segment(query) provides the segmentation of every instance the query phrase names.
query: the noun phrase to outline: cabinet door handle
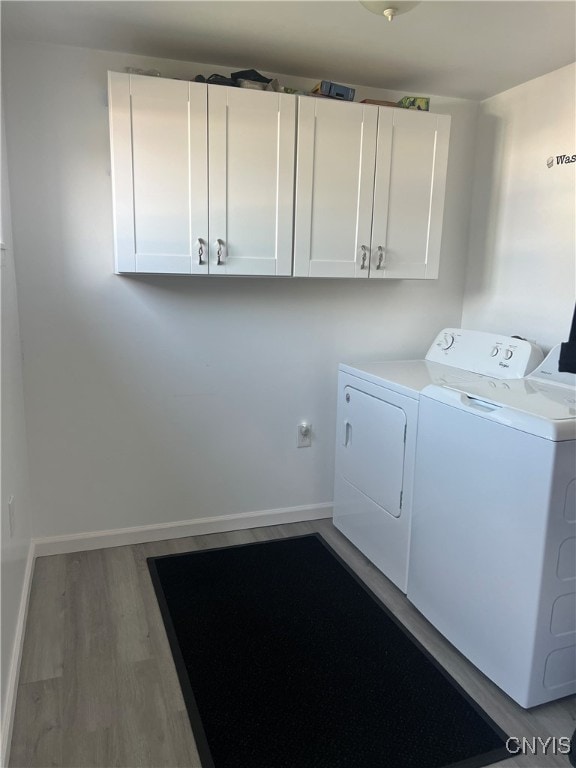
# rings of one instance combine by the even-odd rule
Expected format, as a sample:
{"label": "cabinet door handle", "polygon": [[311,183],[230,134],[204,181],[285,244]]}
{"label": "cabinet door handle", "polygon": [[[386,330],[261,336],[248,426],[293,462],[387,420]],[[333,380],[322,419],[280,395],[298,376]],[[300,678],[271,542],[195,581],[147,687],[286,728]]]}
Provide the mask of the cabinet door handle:
{"label": "cabinet door handle", "polygon": [[217,239],[217,265],[220,266],[224,264],[223,257],[223,255],[224,241],[220,239]]}
{"label": "cabinet door handle", "polygon": [[368,246],[362,245],[361,248],[362,252],[361,263],[360,269],[362,270],[366,269],[366,263],[368,256],[368,250],[369,252]]}
{"label": "cabinet door handle", "polygon": [[378,246],[377,250],[378,254],[378,262],[376,268],[377,269],[379,270],[384,268],[385,267],[384,256],[384,249],[382,246]]}
{"label": "cabinet door handle", "polygon": [[203,259],[204,251],[204,240],[200,238],[198,240],[199,247],[198,254],[198,263],[199,265],[203,265],[205,264],[205,260]]}

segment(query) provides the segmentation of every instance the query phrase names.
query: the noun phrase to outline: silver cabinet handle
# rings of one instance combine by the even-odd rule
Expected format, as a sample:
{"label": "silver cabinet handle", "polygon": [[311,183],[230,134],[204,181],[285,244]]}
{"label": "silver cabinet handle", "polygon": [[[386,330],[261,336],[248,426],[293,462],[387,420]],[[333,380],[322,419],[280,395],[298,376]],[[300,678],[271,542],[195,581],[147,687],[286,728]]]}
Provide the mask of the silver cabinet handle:
{"label": "silver cabinet handle", "polygon": [[377,269],[379,270],[384,268],[384,249],[382,246],[378,246],[377,250],[379,255],[378,256],[378,262],[376,268]]}
{"label": "silver cabinet handle", "polygon": [[361,269],[363,270],[366,269],[366,263],[368,256],[368,246],[363,245],[361,246],[362,254],[360,270]]}
{"label": "silver cabinet handle", "polygon": [[224,241],[220,239],[217,239],[217,265],[220,266],[224,264],[223,257],[223,255]]}
{"label": "silver cabinet handle", "polygon": [[198,242],[199,246],[198,253],[198,263],[199,265],[203,265],[205,264],[205,260],[203,258],[205,241],[199,237]]}
{"label": "silver cabinet handle", "polygon": [[220,239],[217,239],[216,244],[217,242],[217,265],[219,266],[223,265],[223,253],[224,241]]}

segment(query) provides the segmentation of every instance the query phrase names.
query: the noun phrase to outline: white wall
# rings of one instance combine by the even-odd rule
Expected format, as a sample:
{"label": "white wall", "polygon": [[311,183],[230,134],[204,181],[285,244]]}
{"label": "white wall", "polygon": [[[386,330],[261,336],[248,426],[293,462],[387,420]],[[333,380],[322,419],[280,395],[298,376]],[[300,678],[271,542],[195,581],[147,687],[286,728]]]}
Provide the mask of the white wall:
{"label": "white wall", "polygon": [[462,326],[525,336],[540,343],[547,349],[568,337],[576,290],[576,163],[547,167],[547,159],[561,154],[574,155],[576,151],[576,65],[570,65],[486,100],[480,106],[477,159],[470,236],[469,270]]}
{"label": "white wall", "polygon": [[[1,515],[1,622],[0,651],[2,746],[2,758],[4,758],[9,736],[7,725],[10,719],[8,710],[14,702],[7,700],[9,687],[13,682],[10,677],[11,668],[18,625],[18,616],[24,595],[26,567],[31,535],[31,513],[28,475],[19,325],[10,218],[10,207],[3,118],[2,112],[1,177],[1,231],[0,238],[6,247],[0,254],[0,322],[1,372],[0,390],[1,402],[0,416],[1,434],[0,487]],[[8,499],[14,497],[14,529],[11,537],[8,513]]]}
{"label": "white wall", "polygon": [[[334,426],[337,364],[340,360],[410,357],[422,354],[439,328],[460,322],[464,279],[476,104],[462,100],[433,98],[433,110],[453,115],[441,273],[439,281],[391,282],[229,278],[225,280],[172,277],[120,277],[113,274],[112,229],[106,82],[107,69],[154,68],[169,76],[209,75],[216,67],[65,47],[18,43],[6,50],[5,82],[14,228],[24,351],[24,371],[32,485],[36,504],[34,535],[53,535],[328,502],[332,499]],[[296,424],[305,419],[314,424],[313,448],[296,450]],[[361,97],[380,93],[363,88]]]}

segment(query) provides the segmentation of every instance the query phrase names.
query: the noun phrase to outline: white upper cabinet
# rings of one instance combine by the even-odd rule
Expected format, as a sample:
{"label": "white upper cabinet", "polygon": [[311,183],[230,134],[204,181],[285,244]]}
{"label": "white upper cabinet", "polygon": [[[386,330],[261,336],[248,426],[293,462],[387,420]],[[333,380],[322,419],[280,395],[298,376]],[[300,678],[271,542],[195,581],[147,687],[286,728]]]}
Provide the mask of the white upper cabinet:
{"label": "white upper cabinet", "polygon": [[109,99],[116,272],[134,273],[289,276],[353,278],[436,278],[438,274],[451,117],[421,112],[161,78],[109,72]]}
{"label": "white upper cabinet", "polygon": [[291,275],[296,101],[294,96],[109,72],[109,93],[115,235],[116,266],[117,272],[198,274]]}
{"label": "white upper cabinet", "polygon": [[315,99],[301,98],[299,106],[295,225],[295,275],[306,276],[388,278],[436,278],[438,274],[449,137],[450,117],[414,111]]}
{"label": "white upper cabinet", "polygon": [[[372,244],[372,263],[377,265],[380,253],[379,246],[383,248],[383,269],[378,270],[378,274],[390,278],[438,278],[451,117],[403,109],[379,108],[381,121],[384,112],[388,123],[392,112],[393,120],[390,149],[385,153],[389,159],[382,158],[382,166],[377,166],[375,185]],[[379,136],[378,155],[380,163],[381,148]]]}
{"label": "white upper cabinet", "polygon": [[171,273],[207,273],[207,257],[199,256],[200,240],[206,241],[208,233],[207,158],[207,85],[110,72],[109,77],[109,95],[115,235],[116,268],[118,272]]}
{"label": "white upper cabinet", "polygon": [[296,98],[290,95],[208,85],[209,165],[209,198],[210,274],[262,275],[292,275],[292,245]]}
{"label": "white upper cabinet", "polygon": [[324,99],[300,97],[299,101],[294,250],[294,275],[299,276],[322,277],[368,277],[369,267],[377,125],[378,110],[373,107]]}

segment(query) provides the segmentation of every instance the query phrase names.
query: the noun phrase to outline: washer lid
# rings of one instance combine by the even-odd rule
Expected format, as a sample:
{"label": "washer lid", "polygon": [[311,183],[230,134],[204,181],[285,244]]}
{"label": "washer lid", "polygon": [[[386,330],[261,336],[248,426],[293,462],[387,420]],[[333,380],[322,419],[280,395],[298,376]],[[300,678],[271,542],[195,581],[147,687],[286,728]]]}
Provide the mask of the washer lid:
{"label": "washer lid", "polygon": [[467,383],[463,385],[451,385],[450,388],[493,405],[499,405],[543,418],[552,421],[576,418],[576,388],[556,385],[529,378],[517,380],[488,380]]}
{"label": "washer lid", "polygon": [[486,380],[461,385],[440,387],[433,386],[425,389],[423,395],[484,418],[499,422],[513,428],[554,441],[576,440],[576,388],[551,384],[530,378],[504,381]]}

